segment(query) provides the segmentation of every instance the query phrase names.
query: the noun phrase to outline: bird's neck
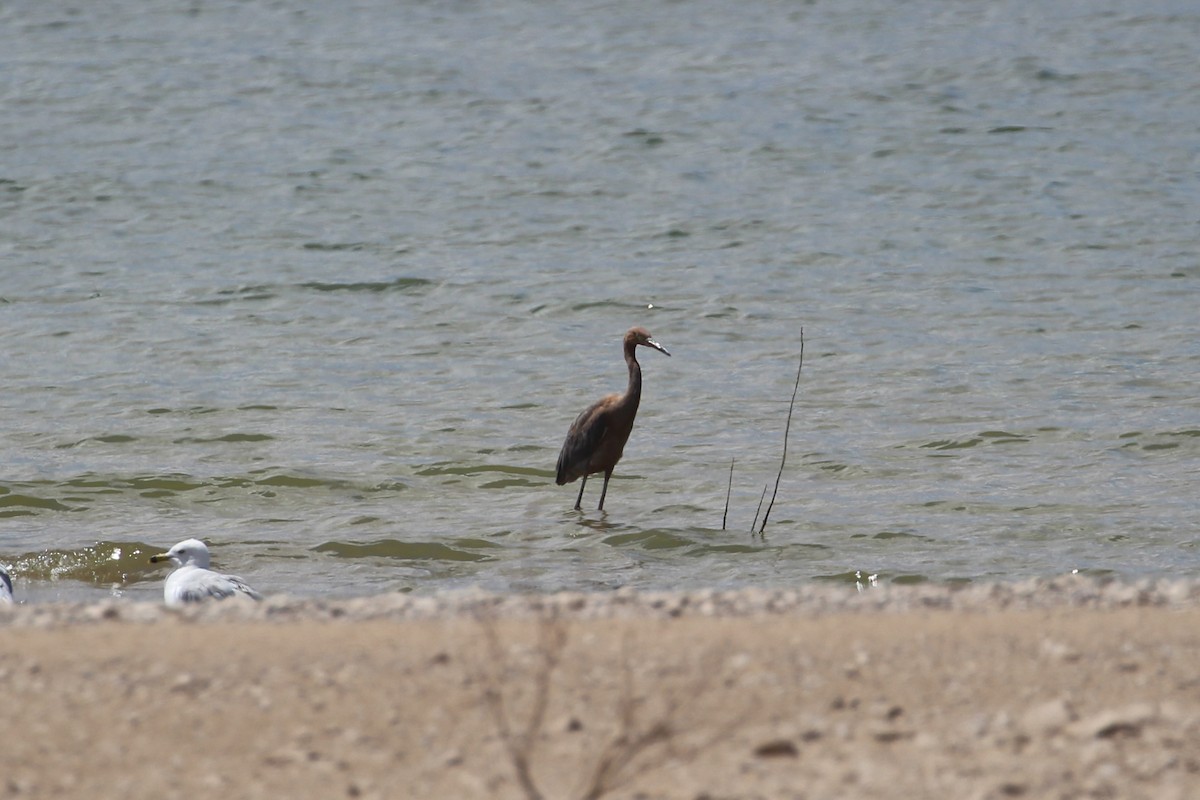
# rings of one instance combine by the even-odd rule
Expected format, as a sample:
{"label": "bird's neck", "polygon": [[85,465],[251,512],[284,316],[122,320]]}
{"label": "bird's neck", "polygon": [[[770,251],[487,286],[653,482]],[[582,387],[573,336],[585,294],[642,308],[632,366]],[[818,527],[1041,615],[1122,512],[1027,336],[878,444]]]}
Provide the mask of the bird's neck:
{"label": "bird's neck", "polygon": [[621,401],[623,406],[636,411],[639,404],[642,386],[642,378],[640,366],[636,359],[633,346],[625,346],[625,358],[628,368],[629,376],[627,390]]}

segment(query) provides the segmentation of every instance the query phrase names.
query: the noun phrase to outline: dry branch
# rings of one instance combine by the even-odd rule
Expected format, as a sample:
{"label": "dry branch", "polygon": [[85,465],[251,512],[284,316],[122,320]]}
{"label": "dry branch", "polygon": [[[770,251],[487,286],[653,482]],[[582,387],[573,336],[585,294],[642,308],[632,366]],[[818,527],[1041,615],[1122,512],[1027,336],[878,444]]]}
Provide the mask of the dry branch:
{"label": "dry branch", "polygon": [[729,506],[731,491],[735,459],[731,457],[731,462],[729,474],[729,480],[727,488],[727,493],[722,521],[722,530],[724,531],[726,527]]}
{"label": "dry branch", "polygon": [[760,495],[760,500],[756,510],[756,514],[751,526],[751,533],[754,534],[762,508],[762,504],[765,498],[768,486],[764,486],[762,493]]}
{"label": "dry branch", "polygon": [[[733,715],[715,714],[699,699],[715,696],[714,686],[721,684],[726,648],[710,648],[684,673],[691,678],[675,685],[659,684],[651,692],[635,678],[635,663],[626,647],[622,655],[620,692],[611,709],[615,729],[603,739],[590,765],[580,764],[584,782],[572,796],[587,800],[598,800],[670,762],[691,762],[704,751],[721,742],[745,722],[758,707],[757,697],[745,703],[742,712]],[[533,758],[545,729],[554,675],[561,667],[569,633],[566,622],[551,613],[539,622],[534,665],[527,681],[513,681],[511,654],[502,643],[494,616],[479,615],[486,651],[486,663],[476,663],[472,672],[483,687],[483,701],[515,773],[518,785],[527,800],[546,800],[533,772]],[[528,710],[523,718],[511,708],[519,700]],[[521,695],[511,687],[529,685],[532,695]]]}
{"label": "dry branch", "polygon": [[765,529],[766,523],[774,504],[786,461],[787,446],[795,400],[797,394],[803,365],[804,343],[803,328],[800,328],[800,358],[793,393],[791,397],[785,430],[781,463],[776,479],[772,498],[763,517],[762,523],[757,532],[761,535]]}
{"label": "dry branch", "polygon": [[567,639],[566,623],[552,615],[544,618],[538,629],[537,654],[538,662],[532,682],[533,696],[528,717],[520,730],[515,730],[512,716],[505,703],[503,677],[499,672],[507,661],[497,633],[494,620],[489,617],[479,617],[488,649],[491,667],[482,671],[480,679],[484,687],[484,701],[515,771],[517,780],[528,800],[545,800],[532,774],[532,760],[538,737],[544,725],[553,673],[559,665]]}
{"label": "dry branch", "polygon": [[[714,696],[713,690],[722,677],[721,662],[725,659],[726,650],[713,648],[702,653],[698,663],[687,670],[691,678],[676,686],[660,685],[651,695],[658,703],[646,710],[646,698],[639,698],[635,690],[633,670],[627,650],[622,660],[622,691],[617,703],[618,730],[603,748],[581,798],[585,800],[597,800],[625,786],[639,777],[672,761],[690,763],[704,751],[727,739],[758,707],[756,698],[747,702],[743,712],[721,719],[715,717],[700,699]],[[707,734],[699,733],[710,726]]]}

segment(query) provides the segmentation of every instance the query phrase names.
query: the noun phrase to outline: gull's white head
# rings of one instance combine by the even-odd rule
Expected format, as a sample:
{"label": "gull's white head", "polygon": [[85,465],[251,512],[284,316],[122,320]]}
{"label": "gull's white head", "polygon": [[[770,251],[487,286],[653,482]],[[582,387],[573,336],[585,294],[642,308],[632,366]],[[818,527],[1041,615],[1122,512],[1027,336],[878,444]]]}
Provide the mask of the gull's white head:
{"label": "gull's white head", "polygon": [[152,556],[150,560],[154,563],[169,560],[180,566],[193,566],[203,569],[208,569],[210,564],[210,556],[207,546],[201,541],[197,539],[190,539],[179,542],[165,553]]}

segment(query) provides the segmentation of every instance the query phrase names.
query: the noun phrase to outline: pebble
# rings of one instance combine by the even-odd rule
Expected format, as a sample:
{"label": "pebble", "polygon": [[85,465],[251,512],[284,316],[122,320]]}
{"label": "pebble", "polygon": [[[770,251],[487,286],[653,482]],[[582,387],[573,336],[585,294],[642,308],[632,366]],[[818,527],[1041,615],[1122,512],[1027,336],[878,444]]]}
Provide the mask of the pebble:
{"label": "pebble", "polygon": [[1076,719],[1076,715],[1072,706],[1065,698],[1060,697],[1034,706],[1026,711],[1020,718],[1021,727],[1028,733],[1040,735],[1055,735]]}
{"label": "pebble", "polygon": [[1157,708],[1148,703],[1135,703],[1121,708],[1105,710],[1079,720],[1070,726],[1070,732],[1079,738],[1111,739],[1140,736],[1144,727],[1158,718]]}
{"label": "pebble", "polygon": [[[222,620],[288,621],[304,620],[438,619],[473,614],[527,617],[550,615],[574,619],[631,618],[743,617],[790,614],[877,613],[941,610],[983,612],[1002,610],[1105,609],[1151,606],[1181,609],[1200,606],[1200,581],[1173,580],[1103,581],[1076,575],[1001,583],[957,585],[878,585],[860,592],[849,586],[814,584],[782,589],[748,588],[736,590],[701,589],[687,592],[641,591],[628,587],[602,593],[565,592],[556,594],[491,594],[475,590],[424,595],[393,593],[367,597],[334,599],[275,596],[256,604],[208,603],[167,610],[161,603],[138,603],[107,599],[93,604],[18,604],[0,613],[0,626],[41,627],[110,622],[146,624],[168,619],[202,622]],[[1042,648],[1044,657],[1070,657],[1056,652],[1053,641]]]}

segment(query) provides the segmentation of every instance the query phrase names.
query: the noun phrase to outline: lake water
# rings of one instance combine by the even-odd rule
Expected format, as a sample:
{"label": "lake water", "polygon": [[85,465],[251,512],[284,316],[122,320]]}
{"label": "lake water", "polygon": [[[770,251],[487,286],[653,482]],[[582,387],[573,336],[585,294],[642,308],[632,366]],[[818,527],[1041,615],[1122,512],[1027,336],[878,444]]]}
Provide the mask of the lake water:
{"label": "lake water", "polygon": [[[784,586],[877,573],[880,582],[1005,580],[1073,571],[1123,577],[1200,575],[1200,246],[1200,12],[1194,3],[912,2],[495,2],[205,3],[120,0],[102,5],[20,1],[0,7],[0,409],[0,557],[29,601],[160,597],[165,570],[146,557],[188,536],[208,540],[216,563],[270,594],[342,596],[401,591]],[[673,356],[639,350],[646,377],[641,412],[601,514],[595,477],[579,513],[572,510],[578,485],[554,486],[554,461],[569,423],[590,401],[626,385],[619,338],[634,323],[646,326]],[[762,537],[749,532],[765,486],[774,487],[804,329],[804,360],[778,496]],[[734,460],[727,528],[721,525]]]}

